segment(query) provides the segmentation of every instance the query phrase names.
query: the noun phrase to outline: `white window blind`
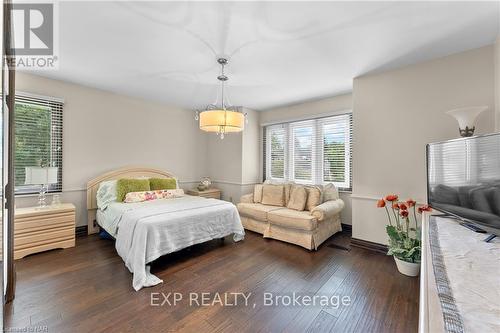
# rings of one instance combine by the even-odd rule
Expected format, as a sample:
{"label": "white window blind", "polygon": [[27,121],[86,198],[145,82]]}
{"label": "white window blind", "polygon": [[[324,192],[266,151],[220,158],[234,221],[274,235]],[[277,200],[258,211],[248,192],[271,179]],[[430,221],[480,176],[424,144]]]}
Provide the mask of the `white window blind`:
{"label": "white window blind", "polygon": [[61,102],[40,97],[18,95],[15,102],[14,119],[15,134],[14,153],[15,194],[24,194],[37,193],[39,190],[39,186],[33,185],[25,185],[25,168],[32,166],[51,166],[58,167],[58,180],[56,184],[49,184],[48,192],[60,192],[62,189],[62,158],[63,104]]}
{"label": "white window blind", "polygon": [[273,179],[278,179],[282,180],[286,178],[285,166],[286,152],[285,150],[286,146],[286,130],[285,126],[281,125],[276,125],[274,126],[269,126],[266,131],[264,141],[270,143],[264,148],[266,158],[264,160],[266,161],[265,164],[269,173],[269,177]]}
{"label": "white window blind", "polygon": [[290,139],[288,144],[291,155],[291,161],[290,165],[291,169],[291,178],[297,182],[310,183],[314,182],[313,173],[313,167],[315,158],[316,158],[315,150],[314,121],[306,121],[304,122],[290,123],[291,134],[289,137]]}
{"label": "white window blind", "polygon": [[271,125],[264,127],[263,147],[264,155],[264,174],[266,179],[275,180],[284,180],[307,184],[318,184],[333,183],[339,188],[345,190],[351,190],[352,179],[351,174],[352,161],[351,156],[352,118],[351,114],[340,115],[302,121]]}

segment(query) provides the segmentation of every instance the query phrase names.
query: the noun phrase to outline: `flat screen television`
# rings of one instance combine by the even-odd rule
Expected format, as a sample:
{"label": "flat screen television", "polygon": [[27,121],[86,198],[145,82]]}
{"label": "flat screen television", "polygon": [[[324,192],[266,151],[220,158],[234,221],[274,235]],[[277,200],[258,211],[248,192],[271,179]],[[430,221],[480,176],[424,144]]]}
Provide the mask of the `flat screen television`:
{"label": "flat screen television", "polygon": [[427,190],[429,205],[433,208],[467,222],[480,225],[481,228],[496,235],[500,235],[500,133],[464,138],[429,144],[427,146]]}

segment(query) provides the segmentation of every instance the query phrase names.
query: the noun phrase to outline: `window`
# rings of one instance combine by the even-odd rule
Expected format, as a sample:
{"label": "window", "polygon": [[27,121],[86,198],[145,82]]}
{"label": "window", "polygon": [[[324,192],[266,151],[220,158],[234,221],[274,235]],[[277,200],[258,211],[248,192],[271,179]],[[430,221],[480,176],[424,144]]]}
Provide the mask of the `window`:
{"label": "window", "polygon": [[15,194],[25,194],[38,193],[40,187],[36,185],[25,185],[25,168],[32,166],[49,166],[58,167],[57,183],[49,185],[48,192],[61,192],[62,186],[62,102],[47,98],[21,94],[16,96],[16,100],[14,114],[14,125],[15,131],[14,154]]}
{"label": "window", "polygon": [[278,124],[264,127],[264,159],[264,174],[266,179],[275,180],[285,180],[308,184],[322,184],[332,182],[340,189],[351,190],[351,169],[352,163],[351,156],[352,114],[339,115],[303,121]]}
{"label": "window", "polygon": [[269,170],[270,178],[277,179],[285,179],[285,157],[286,135],[284,126],[279,125],[275,126],[271,126],[268,131],[269,138],[268,139],[269,144],[267,156],[269,156],[269,160],[267,164],[269,166]]}

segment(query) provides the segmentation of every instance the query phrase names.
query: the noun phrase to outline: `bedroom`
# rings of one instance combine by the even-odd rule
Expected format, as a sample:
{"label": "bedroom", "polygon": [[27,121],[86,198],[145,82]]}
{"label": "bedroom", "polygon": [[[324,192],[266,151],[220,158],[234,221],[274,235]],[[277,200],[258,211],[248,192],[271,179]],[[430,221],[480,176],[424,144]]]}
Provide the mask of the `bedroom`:
{"label": "bedroom", "polygon": [[[4,288],[4,328],[12,330],[39,328],[50,332],[123,331],[265,331],[269,332],[336,331],[424,332],[436,330],[422,302],[424,267],[417,278],[403,275],[388,252],[387,214],[375,206],[381,197],[394,193],[417,200],[415,209],[428,203],[427,188],[426,144],[460,138],[457,121],[446,112],[453,109],[483,106],[488,108],[477,117],[475,136],[500,131],[500,54],[498,2],[407,3],[277,2],[40,2],[53,7],[34,7],[53,28],[51,54],[30,53],[39,57],[38,68],[25,67],[30,56],[20,45],[30,48],[24,22],[43,44],[47,36],[38,29],[37,17],[18,15],[27,9],[16,2],[3,12],[5,41],[3,161],[4,187],[11,181],[14,189],[4,188],[7,209],[3,210]],[[467,330],[495,331],[498,326],[498,302],[488,298],[490,309],[480,303],[481,325],[465,314],[462,319]],[[203,127],[205,121],[218,121],[216,110],[225,108],[239,132],[231,133],[231,126]],[[155,179],[176,179],[174,184],[154,186]],[[127,193],[159,191],[136,197]],[[118,235],[129,226],[128,240]],[[118,200],[116,187],[126,188]],[[302,297],[294,307],[294,295]],[[103,183],[113,187],[108,194]],[[145,200],[154,195],[162,199]]]}

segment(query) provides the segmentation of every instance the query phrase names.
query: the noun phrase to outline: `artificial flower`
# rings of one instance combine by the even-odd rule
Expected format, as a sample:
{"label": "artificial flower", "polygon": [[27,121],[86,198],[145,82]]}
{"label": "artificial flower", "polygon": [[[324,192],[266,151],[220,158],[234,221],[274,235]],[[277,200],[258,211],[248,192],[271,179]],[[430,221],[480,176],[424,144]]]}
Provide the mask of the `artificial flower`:
{"label": "artificial flower", "polygon": [[392,202],[397,201],[398,199],[398,195],[390,194],[392,195],[387,195],[385,199],[386,200]]}
{"label": "artificial flower", "polygon": [[425,211],[425,212],[429,212],[432,211],[432,208],[427,205],[424,205],[418,208],[418,212],[421,213]]}
{"label": "artificial flower", "polygon": [[399,206],[398,203],[393,203],[392,206],[393,209],[398,210],[399,210]]}
{"label": "artificial flower", "polygon": [[399,203],[399,208],[402,210],[406,210],[409,208],[403,203]]}
{"label": "artificial flower", "polygon": [[386,204],[384,199],[381,199],[377,201],[377,207],[380,208],[385,207]]}
{"label": "artificial flower", "polygon": [[408,211],[406,210],[402,210],[401,209],[400,214],[403,218],[407,218],[408,216]]}
{"label": "artificial flower", "polygon": [[406,202],[406,203],[408,206],[409,207],[414,207],[416,203],[416,201],[412,199],[408,199]]}

